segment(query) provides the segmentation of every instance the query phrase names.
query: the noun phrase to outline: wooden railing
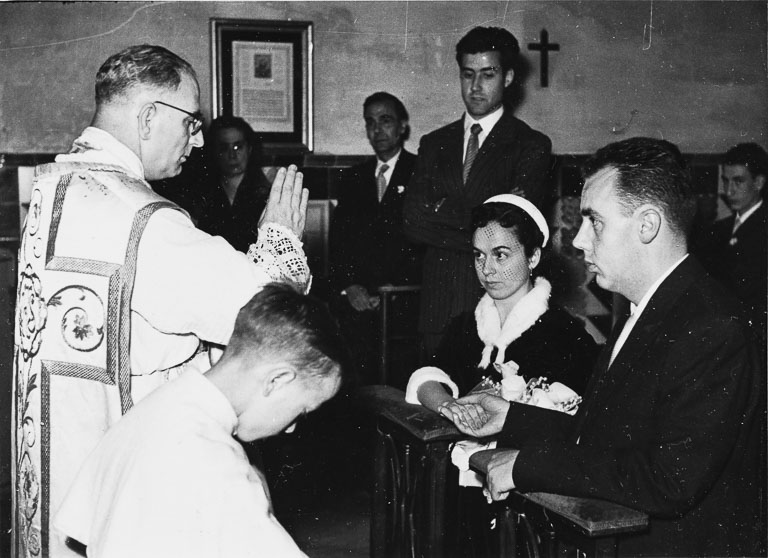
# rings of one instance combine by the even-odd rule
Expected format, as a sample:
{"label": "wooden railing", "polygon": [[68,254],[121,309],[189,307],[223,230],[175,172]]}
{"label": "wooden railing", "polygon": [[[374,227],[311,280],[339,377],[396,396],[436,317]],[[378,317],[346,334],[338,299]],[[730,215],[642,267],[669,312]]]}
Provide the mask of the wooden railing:
{"label": "wooden railing", "polygon": [[[456,469],[450,462],[449,452],[452,443],[465,437],[449,421],[423,407],[406,403],[403,392],[389,386],[367,386],[357,391],[357,404],[376,417],[377,431],[371,525],[371,557],[434,557],[455,556],[459,543],[455,512],[455,500],[458,488]],[[499,548],[500,556],[559,556],[563,548],[575,549],[588,556],[602,557],[615,556],[617,536],[646,529],[649,521],[646,514],[605,501],[542,493],[522,493],[514,491],[503,505],[496,505],[497,513],[494,548]]]}
{"label": "wooden railing", "polygon": [[379,378],[379,384],[388,384],[390,379],[390,367],[391,363],[390,352],[392,342],[400,340],[413,338],[415,343],[415,327],[414,334],[410,335],[397,334],[391,331],[390,322],[391,318],[390,313],[390,308],[397,296],[418,296],[421,289],[421,285],[401,285],[397,286],[389,285],[379,286],[377,291],[380,297],[379,320],[380,341]]}

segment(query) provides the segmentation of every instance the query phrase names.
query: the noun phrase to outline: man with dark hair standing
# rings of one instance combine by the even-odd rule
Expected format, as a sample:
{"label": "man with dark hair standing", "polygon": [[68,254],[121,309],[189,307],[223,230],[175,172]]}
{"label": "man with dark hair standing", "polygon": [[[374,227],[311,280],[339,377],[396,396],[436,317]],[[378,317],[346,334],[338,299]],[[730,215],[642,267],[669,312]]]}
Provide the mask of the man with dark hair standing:
{"label": "man with dark hair standing", "polygon": [[427,246],[424,261],[419,328],[423,337],[425,357],[431,356],[438,344],[444,327],[451,317],[475,307],[482,293],[473,269],[469,226],[471,209],[495,194],[514,193],[525,197],[543,209],[554,197],[549,181],[551,142],[547,137],[513,116],[511,110],[503,104],[505,89],[513,83],[520,46],[514,36],[505,29],[477,27],[471,31],[455,45],[462,96],[466,109],[465,117],[422,137],[417,167],[409,188],[404,210],[405,233],[414,241]]}
{"label": "man with dark hair standing", "polygon": [[422,249],[405,238],[402,228],[403,203],[416,160],[403,146],[409,134],[409,115],[401,100],[388,92],[376,92],[365,99],[363,106],[366,135],[376,155],[348,170],[338,190],[338,206],[334,213],[329,237],[331,269],[331,296],[349,340],[358,375],[364,381],[373,381],[377,360],[377,320],[374,311],[379,305],[378,287],[387,284],[401,285],[418,284],[420,280]]}
{"label": "man with dark hair standing", "polygon": [[75,141],[69,153],[57,156],[55,163],[37,167],[19,253],[19,284],[16,314],[14,478],[15,482],[14,555],[63,556],[69,550],[49,532],[49,522],[83,460],[108,428],[138,401],[184,369],[206,370],[210,365],[208,352],[201,350],[201,341],[224,345],[229,340],[237,312],[266,282],[291,279],[302,290],[311,279],[301,244],[308,195],[294,166],[278,172],[261,223],[260,235],[247,257],[223,240],[196,229],[186,212],[153,192],[147,181],[176,176],[194,148],[203,146],[198,82],[193,67],[179,56],[158,45],[136,45],[107,58],[96,74],[96,111],[90,124]]}
{"label": "man with dark hair standing", "polygon": [[304,556],[273,515],[261,473],[251,466],[239,441],[249,442],[293,430],[296,421],[335,395],[341,383],[343,344],[336,324],[325,305],[285,285],[271,284],[255,295],[238,313],[232,337],[221,359],[207,372],[188,371],[149,395],[112,427],[83,465],[54,521],[60,532],[87,546],[88,557],[198,557],[225,556],[235,558]]}
{"label": "man with dark hair standing", "polygon": [[733,214],[727,218],[717,221],[704,239],[700,254],[707,269],[731,289],[742,302],[753,327],[765,346],[766,336],[766,306],[768,294],[768,232],[766,207],[764,201],[768,176],[768,153],[760,146],[754,143],[741,143],[727,151],[722,161],[722,175],[723,197]]}
{"label": "man with dark hair standing", "polygon": [[485,415],[481,424],[468,425],[456,418],[458,428],[477,437],[498,434],[499,445],[516,448],[495,453],[488,467],[487,483],[493,500],[503,499],[513,489],[605,499],[649,513],[651,525],[646,533],[621,537],[618,548],[619,556],[762,556],[765,552],[765,517],[760,508],[764,495],[765,463],[759,459],[761,411],[766,403],[759,362],[748,327],[738,317],[737,302],[688,254],[687,237],[696,211],[692,181],[678,149],[667,141],[645,138],[633,138],[601,148],[586,166],[581,208],[583,221],[573,245],[584,252],[585,262],[601,287],[623,295],[632,303],[632,312],[625,324],[617,324],[596,365],[576,416],[482,395],[458,400]]}

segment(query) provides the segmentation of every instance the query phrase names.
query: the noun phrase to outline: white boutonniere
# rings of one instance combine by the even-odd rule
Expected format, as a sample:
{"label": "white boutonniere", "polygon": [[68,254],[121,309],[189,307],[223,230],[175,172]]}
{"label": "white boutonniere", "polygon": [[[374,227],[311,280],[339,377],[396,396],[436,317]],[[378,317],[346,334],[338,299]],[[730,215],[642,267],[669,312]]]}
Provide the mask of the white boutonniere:
{"label": "white boutonniere", "polygon": [[736,245],[738,243],[738,239],[736,237],[732,237],[729,241],[729,245],[732,246]]}
{"label": "white boutonniere", "polygon": [[397,192],[398,194],[402,194],[405,190],[405,186],[401,185],[399,185],[395,188],[397,188]]}

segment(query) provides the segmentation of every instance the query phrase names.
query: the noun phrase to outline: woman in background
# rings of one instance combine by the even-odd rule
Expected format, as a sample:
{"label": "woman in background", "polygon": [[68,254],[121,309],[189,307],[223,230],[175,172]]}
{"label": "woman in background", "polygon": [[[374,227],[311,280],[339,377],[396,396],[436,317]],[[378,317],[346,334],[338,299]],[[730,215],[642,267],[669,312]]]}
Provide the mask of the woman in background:
{"label": "woman in background", "polygon": [[256,242],[258,222],[269,195],[270,185],[261,168],[261,145],[249,124],[241,118],[232,116],[221,116],[212,121],[207,134],[207,172],[200,188],[202,200],[197,212],[197,227],[212,235],[222,236],[237,250],[246,252],[251,244]]}
{"label": "woman in background", "polygon": [[552,286],[544,277],[533,277],[550,234],[545,218],[532,203],[519,196],[504,194],[495,196],[473,210],[472,219],[474,260],[477,276],[486,292],[474,312],[467,312],[456,317],[451,321],[430,366],[421,368],[412,374],[407,389],[406,400],[449,415],[455,398],[466,393],[488,376],[495,381],[501,381],[500,366],[515,370],[526,381],[532,378],[546,377],[548,382],[560,382],[582,395],[598,350],[595,342],[580,323],[564,310],[548,305]]}

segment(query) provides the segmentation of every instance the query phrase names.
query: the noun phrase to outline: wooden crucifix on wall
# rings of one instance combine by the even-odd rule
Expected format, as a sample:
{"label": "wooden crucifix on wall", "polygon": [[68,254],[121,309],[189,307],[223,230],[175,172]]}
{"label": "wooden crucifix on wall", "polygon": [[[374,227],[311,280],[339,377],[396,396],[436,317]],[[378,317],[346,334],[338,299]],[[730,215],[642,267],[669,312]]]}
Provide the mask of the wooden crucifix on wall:
{"label": "wooden crucifix on wall", "polygon": [[528,49],[534,51],[539,51],[541,56],[540,63],[540,83],[541,87],[549,87],[548,72],[548,55],[549,51],[559,51],[559,44],[549,42],[547,29],[542,29],[540,33],[540,43],[528,43]]}

